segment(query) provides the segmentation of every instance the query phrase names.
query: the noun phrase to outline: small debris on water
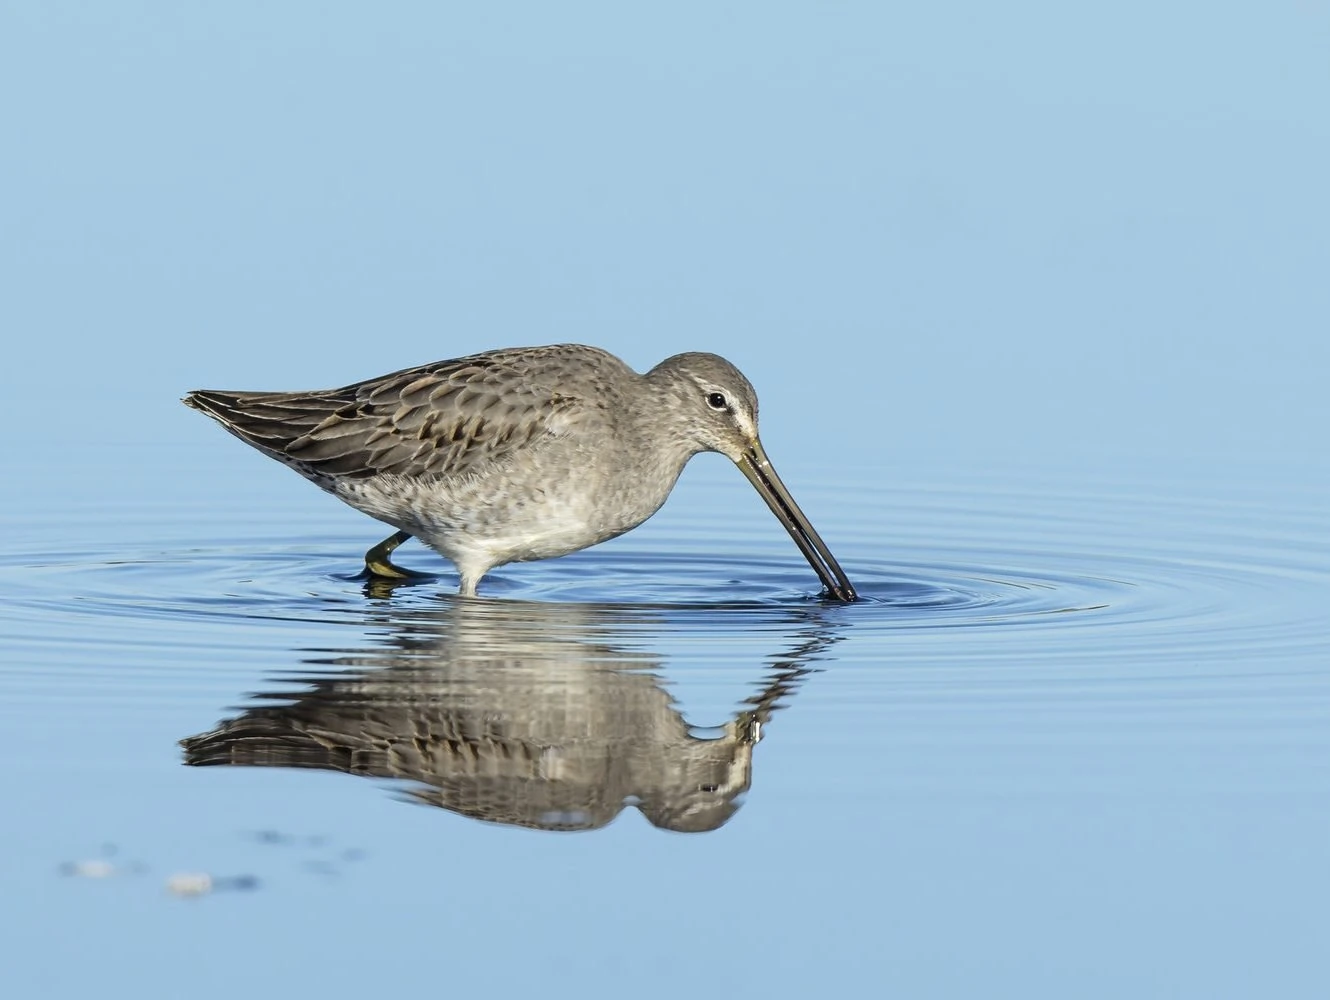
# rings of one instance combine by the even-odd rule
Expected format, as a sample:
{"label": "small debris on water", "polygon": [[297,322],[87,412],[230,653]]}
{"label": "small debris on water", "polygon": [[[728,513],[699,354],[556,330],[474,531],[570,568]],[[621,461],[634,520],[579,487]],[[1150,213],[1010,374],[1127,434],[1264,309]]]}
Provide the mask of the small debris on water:
{"label": "small debris on water", "polygon": [[63,863],[60,867],[62,874],[87,878],[107,878],[117,874],[118,870],[110,861],[103,859],[94,859],[90,860]]}
{"label": "small debris on water", "polygon": [[173,894],[185,898],[199,897],[217,891],[249,891],[259,888],[259,878],[251,875],[215,877],[207,873],[178,873],[167,879],[167,890]]}
{"label": "small debris on water", "polygon": [[[331,838],[321,834],[293,834],[271,829],[245,832],[241,835],[262,845],[293,848],[304,872],[334,878],[343,874],[345,866],[364,860],[368,856],[363,849],[354,847],[336,848]],[[263,880],[255,874],[219,875],[204,870],[176,872],[165,879],[165,888],[168,894],[177,898],[199,898],[226,891],[255,891],[264,885]],[[142,874],[148,870],[141,862],[121,862],[114,860],[119,850],[112,843],[102,847],[102,856],[61,863],[57,870],[65,876],[102,880],[129,874]],[[309,853],[330,854],[327,858],[310,858]]]}
{"label": "small debris on water", "polygon": [[208,894],[213,889],[213,882],[211,876],[205,873],[178,873],[167,879],[167,890],[176,895],[186,897],[196,897]]}
{"label": "small debris on water", "polygon": [[75,861],[63,862],[59,867],[60,873],[67,876],[94,879],[104,879],[117,876],[142,874],[146,870],[144,865],[138,862],[117,863],[112,860],[118,853],[118,848],[113,844],[103,844],[101,857]]}

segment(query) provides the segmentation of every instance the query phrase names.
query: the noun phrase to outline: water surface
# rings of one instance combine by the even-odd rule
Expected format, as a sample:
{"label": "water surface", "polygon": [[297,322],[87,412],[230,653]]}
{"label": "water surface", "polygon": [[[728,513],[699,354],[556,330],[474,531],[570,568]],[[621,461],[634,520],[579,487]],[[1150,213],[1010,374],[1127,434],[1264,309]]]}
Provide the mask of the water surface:
{"label": "water surface", "polygon": [[[864,596],[852,607],[818,599],[815,577],[734,470],[702,464],[650,527],[571,558],[498,570],[479,599],[456,598],[447,566],[422,549],[403,558],[435,579],[382,589],[352,575],[375,525],[324,506],[315,491],[254,521],[221,517],[207,536],[184,513],[99,539],[93,523],[57,547],[59,512],[36,518],[3,567],[4,714],[18,776],[10,796],[29,824],[5,837],[38,927],[60,920],[114,967],[142,950],[93,926],[130,910],[162,945],[221,921],[245,920],[250,957],[300,955],[350,907],[402,910],[383,946],[446,937],[460,979],[488,975],[466,942],[510,926],[524,941],[517,980],[534,986],[542,962],[599,970],[614,957],[574,939],[603,920],[639,923],[638,953],[712,933],[786,976],[825,967],[876,968],[883,948],[908,965],[926,939],[964,936],[972,962],[1098,964],[1115,990],[1144,982],[1100,949],[1109,932],[1138,952],[1135,971],[1183,960],[1225,966],[1212,941],[1240,937],[1292,962],[1318,920],[1330,755],[1330,650],[1322,613],[1330,587],[1330,508],[1225,483],[1032,479],[1023,490],[973,473],[884,491],[827,469],[798,491]],[[195,871],[217,880],[201,908],[178,913],[166,880]],[[117,875],[99,880],[58,873],[99,860]],[[694,962],[719,970],[726,948]]]}

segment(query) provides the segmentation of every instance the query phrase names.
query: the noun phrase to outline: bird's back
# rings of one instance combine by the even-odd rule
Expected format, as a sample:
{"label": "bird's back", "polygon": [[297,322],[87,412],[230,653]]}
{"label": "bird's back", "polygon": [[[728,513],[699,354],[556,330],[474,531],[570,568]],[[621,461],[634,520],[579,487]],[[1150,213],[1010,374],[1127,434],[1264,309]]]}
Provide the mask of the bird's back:
{"label": "bird's back", "polygon": [[390,474],[409,477],[447,477],[472,475],[550,436],[567,432],[590,415],[628,377],[639,377],[618,359],[602,350],[578,345],[557,345],[549,347],[506,349],[428,364],[333,389],[291,392],[198,390],[185,396],[184,403],[211,416],[242,440],[327,488],[332,482]]}

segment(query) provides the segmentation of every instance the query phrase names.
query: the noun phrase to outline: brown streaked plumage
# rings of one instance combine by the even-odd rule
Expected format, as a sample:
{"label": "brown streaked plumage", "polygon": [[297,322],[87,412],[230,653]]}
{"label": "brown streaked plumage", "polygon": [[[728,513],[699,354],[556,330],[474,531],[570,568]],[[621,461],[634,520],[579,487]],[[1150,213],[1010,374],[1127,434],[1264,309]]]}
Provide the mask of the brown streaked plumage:
{"label": "brown streaked plumage", "polygon": [[662,506],[688,459],[703,451],[717,451],[733,459],[782,522],[835,600],[855,601],[854,587],[778,478],[757,437],[757,397],[747,379],[731,363],[713,354],[689,353],[672,356],[642,376],[604,350],[575,344],[497,350],[417,367],[335,389],[300,392],[194,391],[182,401],[216,419],[230,432],[352,506],[399,529],[365,555],[368,570],[386,576],[406,576],[389,558],[396,546],[414,535],[451,560],[461,575],[460,594],[474,595],[477,582],[495,565],[563,555],[614,537],[642,523]]}

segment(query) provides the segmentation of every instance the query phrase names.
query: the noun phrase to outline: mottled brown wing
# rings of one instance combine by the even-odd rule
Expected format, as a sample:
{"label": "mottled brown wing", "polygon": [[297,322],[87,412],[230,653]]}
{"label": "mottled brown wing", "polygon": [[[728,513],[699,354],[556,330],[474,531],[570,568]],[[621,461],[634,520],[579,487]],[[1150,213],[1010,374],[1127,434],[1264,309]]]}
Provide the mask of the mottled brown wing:
{"label": "mottled brown wing", "polygon": [[528,367],[511,364],[501,356],[481,355],[414,368],[334,390],[307,392],[232,392],[201,390],[188,394],[184,402],[211,415],[242,440],[312,478],[362,478],[384,473],[412,476],[451,476],[468,474],[534,444],[570,425],[584,408],[581,398],[543,386]]}

